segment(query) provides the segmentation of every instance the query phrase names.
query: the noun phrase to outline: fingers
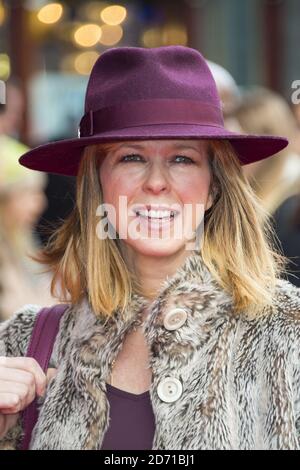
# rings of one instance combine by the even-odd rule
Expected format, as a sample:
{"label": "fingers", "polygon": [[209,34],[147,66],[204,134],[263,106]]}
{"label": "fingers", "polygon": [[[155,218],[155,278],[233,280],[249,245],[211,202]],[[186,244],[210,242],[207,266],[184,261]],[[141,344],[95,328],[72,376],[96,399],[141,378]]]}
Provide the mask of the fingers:
{"label": "fingers", "polygon": [[[0,405],[2,410],[8,407],[11,408],[12,412],[16,413],[25,408],[34,400],[36,395],[35,390],[34,383],[31,387],[23,383],[0,380]],[[8,397],[11,397],[10,401]],[[15,398],[17,395],[18,399]]]}
{"label": "fingers", "polygon": [[24,410],[35,399],[36,395],[44,395],[47,385],[56,375],[58,369],[52,368],[48,368],[46,375],[35,359],[26,357],[6,357],[0,356],[0,438],[4,436],[9,429],[16,424],[20,411]]}
{"label": "fingers", "polygon": [[11,392],[6,392],[0,393],[0,414],[12,414],[17,413],[22,410],[21,405],[21,399],[17,393],[18,392],[14,392],[10,391]]}
{"label": "fingers", "polygon": [[32,390],[32,393],[35,393],[36,388],[35,379],[32,373],[18,369],[2,368],[0,366],[0,390],[1,388],[1,382],[3,381],[7,382],[11,382],[28,385],[27,386]]}
{"label": "fingers", "polygon": [[[6,357],[0,356],[0,377],[3,377],[3,373],[5,375],[9,369],[14,369],[29,373],[33,376],[34,384],[35,382],[36,393],[39,395],[43,395],[46,387],[46,377],[43,371],[38,363],[35,359],[26,357],[15,357],[17,358],[10,357]],[[19,374],[19,379],[23,382],[27,380],[31,383],[32,379],[30,379],[27,374],[27,378],[26,380],[24,374],[22,374],[23,379]]]}

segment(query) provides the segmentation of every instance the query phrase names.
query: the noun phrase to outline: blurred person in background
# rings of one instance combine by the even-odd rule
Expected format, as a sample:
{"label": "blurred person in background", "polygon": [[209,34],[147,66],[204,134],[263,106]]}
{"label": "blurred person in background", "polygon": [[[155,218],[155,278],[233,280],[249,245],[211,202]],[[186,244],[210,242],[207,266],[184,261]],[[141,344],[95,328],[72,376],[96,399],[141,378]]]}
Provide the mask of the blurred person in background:
{"label": "blurred person in background", "polygon": [[295,143],[297,150],[297,151],[300,155],[300,103],[296,104],[293,104],[292,109],[297,122],[298,127],[298,131],[296,134]]}
{"label": "blurred person in background", "polygon": [[39,243],[33,231],[38,218],[46,206],[47,202],[43,191],[47,181],[47,176],[39,172],[31,172],[19,165],[18,158],[28,148],[12,136],[17,136],[23,113],[23,101],[20,92],[15,84],[7,86],[7,105],[1,105],[0,112],[0,321],[5,320],[29,299],[33,304],[42,302],[47,305],[53,303],[53,298],[50,293],[50,283],[48,274],[38,274],[39,265],[28,256],[35,254],[39,247]]}
{"label": "blurred person in background", "polygon": [[274,214],[275,228],[278,237],[281,243],[283,253],[291,260],[291,266],[289,269],[291,273],[287,276],[289,281],[299,287],[300,287],[300,191],[299,193],[286,199],[279,207]]}
{"label": "blurred person in background", "polygon": [[293,105],[293,111],[297,121],[299,129],[300,129],[300,103],[298,103]]}
{"label": "blurred person in background", "polygon": [[297,125],[294,115],[285,99],[278,94],[265,88],[260,87],[256,87],[245,92],[242,102],[236,111],[236,116],[243,130],[246,134],[251,133],[256,133],[272,135],[278,135],[278,132],[289,139],[289,146],[267,160],[253,163],[246,166],[244,170],[248,177],[251,184],[263,205],[271,214],[289,197],[298,193],[300,188],[300,157],[296,143],[296,138],[299,131]]}
{"label": "blurred person in background", "polygon": [[216,83],[218,91],[222,104],[222,109],[224,118],[225,128],[234,132],[243,132],[240,124],[235,115],[235,111],[241,102],[241,93],[239,88],[235,80],[231,74],[225,68],[218,64],[211,61],[207,61],[208,65]]}
{"label": "blurred person in background", "polygon": [[289,146],[276,155],[266,160],[247,165],[244,170],[263,205],[273,216],[274,227],[284,253],[291,261],[288,278],[290,282],[300,287],[300,162],[300,132],[295,116],[286,101],[279,94],[264,88],[256,87],[246,93],[240,106],[236,111],[236,115],[242,127],[246,133],[257,133],[275,135],[279,132],[289,140]]}
{"label": "blurred person in background", "polygon": [[6,105],[0,103],[0,135],[6,135],[18,139],[19,137],[19,130],[22,124],[24,117],[24,110],[25,104],[23,95],[19,84],[16,78],[11,78],[6,84]]}

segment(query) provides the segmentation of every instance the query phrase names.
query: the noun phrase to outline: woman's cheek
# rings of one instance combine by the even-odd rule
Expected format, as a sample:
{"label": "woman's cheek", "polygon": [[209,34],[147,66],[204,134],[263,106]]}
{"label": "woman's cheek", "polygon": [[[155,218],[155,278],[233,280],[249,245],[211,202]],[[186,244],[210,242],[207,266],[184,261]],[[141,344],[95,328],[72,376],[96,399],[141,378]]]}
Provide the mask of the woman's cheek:
{"label": "woman's cheek", "polygon": [[108,210],[107,217],[110,223],[115,229],[119,233],[126,233],[126,227],[128,223],[128,207],[130,199],[129,185],[117,180],[114,181],[110,180],[110,184],[103,188],[103,200]]}
{"label": "woman's cheek", "polygon": [[181,188],[178,194],[180,198],[183,205],[183,209],[186,215],[185,219],[187,224],[193,230],[195,230],[203,220],[207,202],[208,202],[209,188],[206,181],[191,182],[190,188],[191,187],[197,188],[196,192]]}

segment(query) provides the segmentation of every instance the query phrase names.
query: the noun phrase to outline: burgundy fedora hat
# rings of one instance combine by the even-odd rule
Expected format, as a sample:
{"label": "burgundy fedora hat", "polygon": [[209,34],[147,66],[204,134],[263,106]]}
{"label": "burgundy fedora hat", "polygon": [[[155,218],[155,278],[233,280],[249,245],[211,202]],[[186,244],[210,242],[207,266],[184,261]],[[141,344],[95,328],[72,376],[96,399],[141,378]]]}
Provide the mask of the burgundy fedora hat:
{"label": "burgundy fedora hat", "polygon": [[178,45],[153,48],[131,47],[117,47],[106,50],[97,60],[93,68],[88,82],[85,100],[85,113],[80,122],[77,137],[70,139],[52,142],[37,147],[20,156],[19,162],[25,167],[36,170],[67,175],[76,175],[83,148],[94,143],[133,140],[166,139],[225,139],[231,142],[236,151],[242,166],[268,157],[287,147],[288,141],[284,137],[239,134],[226,130],[224,126],[221,104],[214,79],[204,58],[196,49]]}

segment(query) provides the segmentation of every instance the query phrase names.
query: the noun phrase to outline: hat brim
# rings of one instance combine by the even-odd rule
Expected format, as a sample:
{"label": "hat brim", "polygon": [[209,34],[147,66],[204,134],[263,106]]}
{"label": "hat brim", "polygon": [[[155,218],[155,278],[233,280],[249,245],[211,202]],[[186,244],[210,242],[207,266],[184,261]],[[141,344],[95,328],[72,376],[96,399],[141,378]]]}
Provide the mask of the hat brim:
{"label": "hat brim", "polygon": [[98,143],[113,142],[129,140],[177,139],[221,139],[230,141],[236,151],[240,161],[241,165],[244,165],[256,162],[275,154],[285,148],[288,144],[288,140],[283,137],[260,135],[253,135],[239,134],[229,131],[224,128],[186,124],[177,124],[163,125],[159,125],[143,126],[126,128],[102,133],[98,135],[55,141],[41,145],[23,154],[19,159],[20,164],[30,169],[51,173],[72,176],[76,176],[83,149],[86,146]]}

